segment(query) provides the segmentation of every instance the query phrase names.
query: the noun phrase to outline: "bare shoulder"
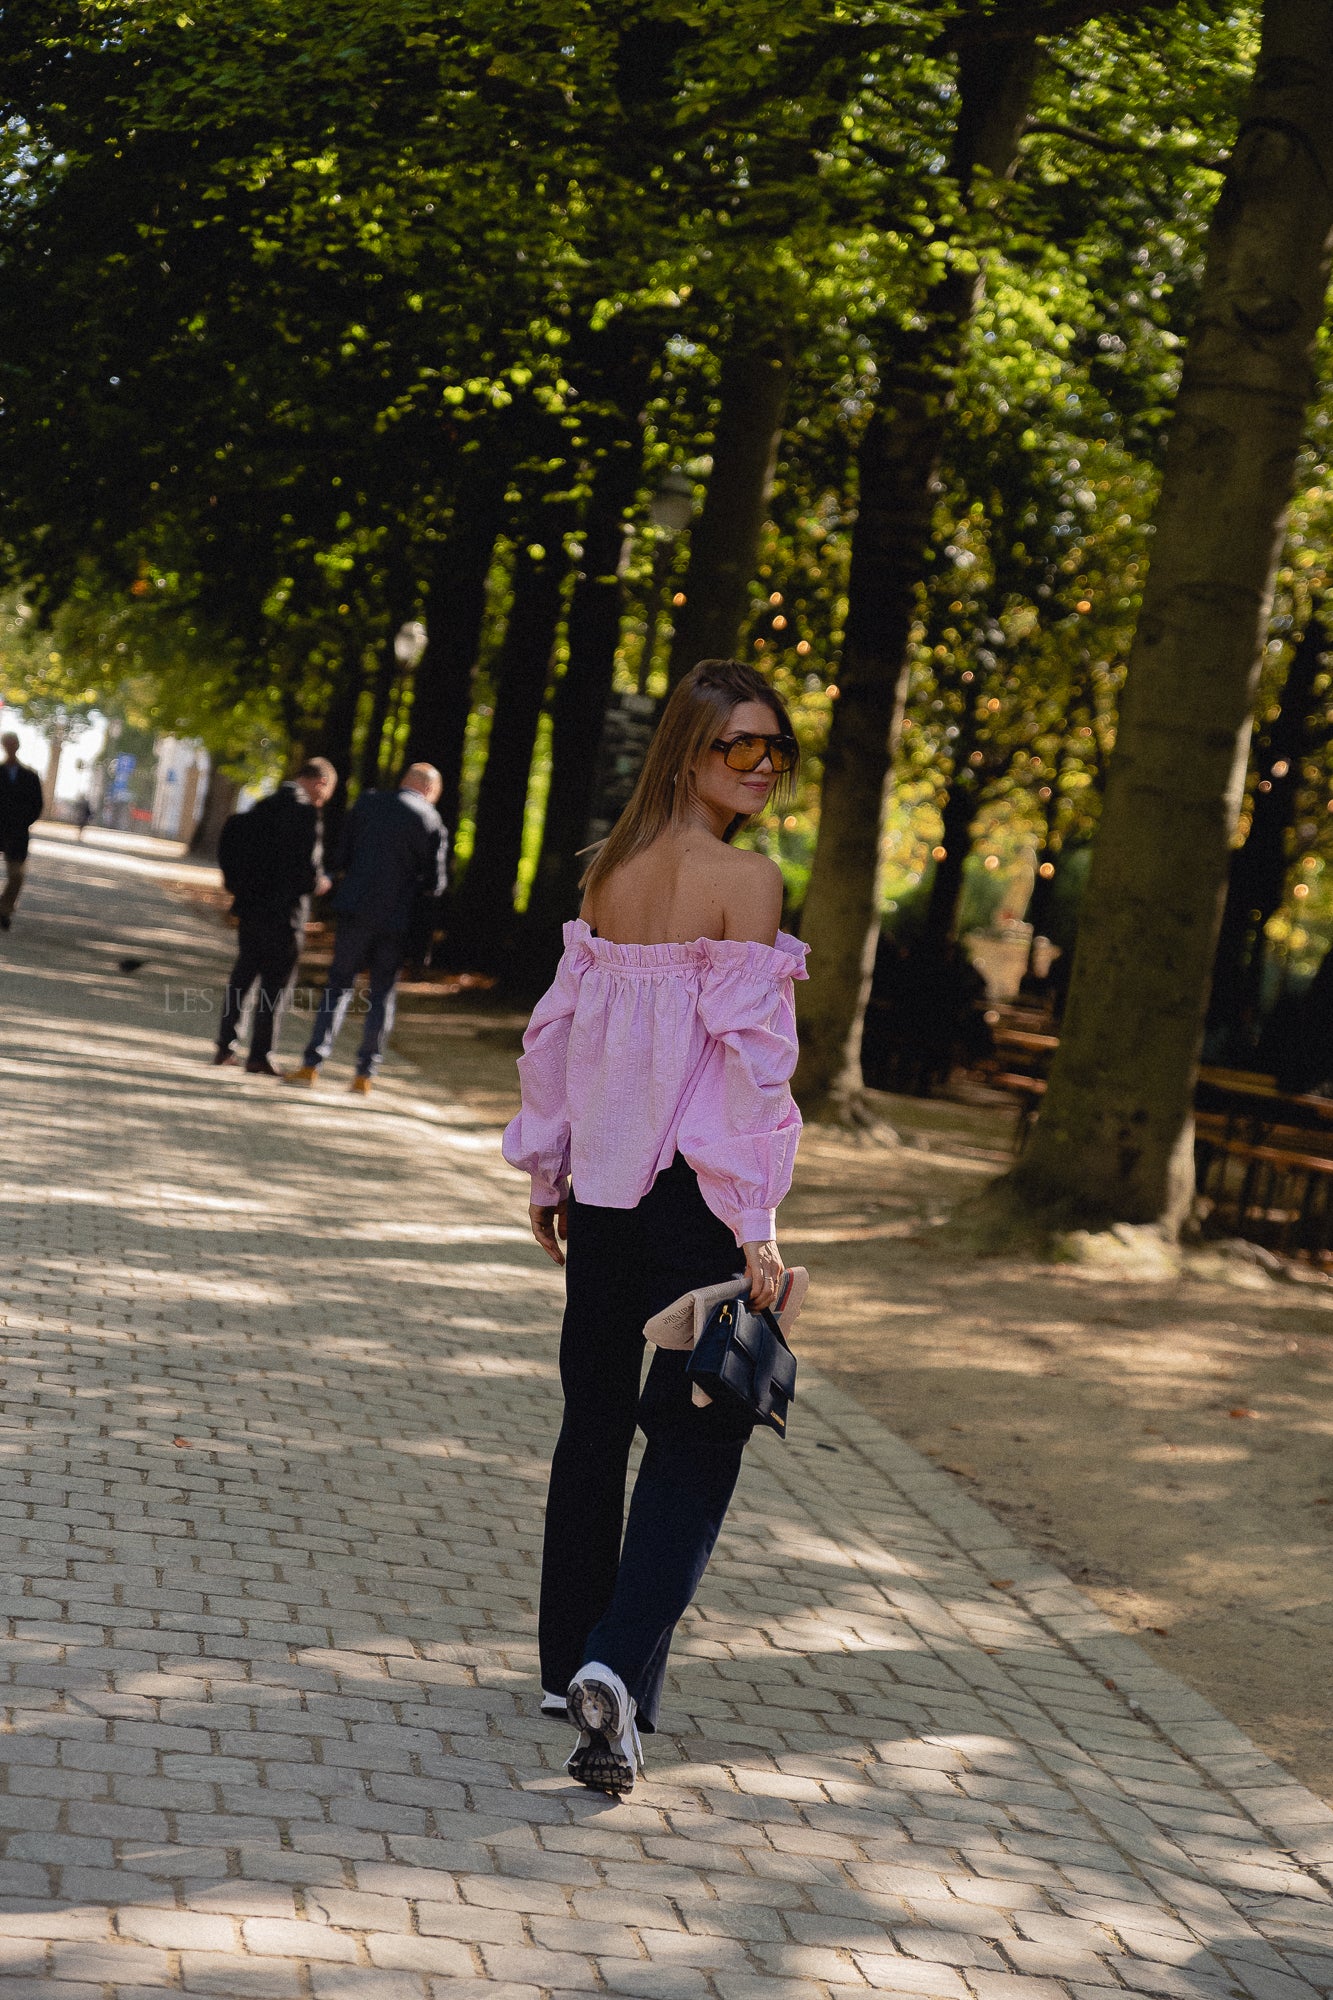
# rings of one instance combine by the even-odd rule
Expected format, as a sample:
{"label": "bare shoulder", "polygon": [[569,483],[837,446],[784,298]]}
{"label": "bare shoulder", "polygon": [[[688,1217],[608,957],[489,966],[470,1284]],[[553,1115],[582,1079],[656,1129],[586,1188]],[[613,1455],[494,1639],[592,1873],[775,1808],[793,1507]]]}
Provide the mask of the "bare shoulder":
{"label": "bare shoulder", "polygon": [[781,920],[784,891],[783,877],[776,863],[766,856],[756,852],[729,848],[723,884],[725,936],[728,940],[761,943],[771,947],[775,941]]}

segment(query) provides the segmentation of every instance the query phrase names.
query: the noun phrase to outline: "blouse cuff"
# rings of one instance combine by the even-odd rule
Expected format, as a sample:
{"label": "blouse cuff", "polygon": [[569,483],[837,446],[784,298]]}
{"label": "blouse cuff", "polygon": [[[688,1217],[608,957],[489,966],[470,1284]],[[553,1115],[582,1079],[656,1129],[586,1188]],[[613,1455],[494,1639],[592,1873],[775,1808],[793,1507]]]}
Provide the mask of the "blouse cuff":
{"label": "blouse cuff", "polygon": [[559,1188],[532,1175],[530,1202],[533,1207],[556,1208],[566,1201],[568,1191],[567,1182]]}
{"label": "blouse cuff", "polygon": [[775,1236],[775,1209],[752,1209],[741,1211],[736,1220],[736,1232],[738,1244],[771,1241]]}

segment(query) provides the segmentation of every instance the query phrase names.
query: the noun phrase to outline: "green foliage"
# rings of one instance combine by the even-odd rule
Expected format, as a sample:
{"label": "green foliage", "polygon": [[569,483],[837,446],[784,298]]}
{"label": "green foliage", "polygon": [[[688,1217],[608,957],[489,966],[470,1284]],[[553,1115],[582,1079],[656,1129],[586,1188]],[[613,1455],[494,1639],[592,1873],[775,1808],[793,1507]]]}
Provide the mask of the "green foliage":
{"label": "green foliage", "polygon": [[[966,792],[974,826],[1016,856],[1090,836],[1142,577],[1162,431],[1198,278],[1201,240],[1256,34],[1251,8],[1035,9],[1048,32],[1018,173],[963,209],[950,174],[958,48],[1026,15],[1020,4],[882,2],[854,19],[832,1],[714,0],[654,11],[521,0],[503,10],[463,0],[446,16],[421,1],[172,0],[19,0],[0,31],[0,74],[11,111],[0,200],[0,546],[10,580],[35,610],[4,639],[7,681],[38,702],[54,684],[204,742],[236,769],[280,760],[320,725],[336,672],[389,637],[400,576],[413,603],[486,464],[508,467],[512,520],[549,495],[582,498],[627,421],[605,388],[604,342],[616,328],[648,328],[660,357],[646,411],[645,486],[628,525],[642,528],[652,487],[671,464],[708,476],[721,357],[738,328],[781,323],[796,346],[797,376],[744,642],[792,704],[807,752],[802,789],[781,824],[761,831],[799,904],[817,835],[821,760],[846,612],[855,448],[876,392],[874,355],[909,337],[948,256],[986,269],[938,504],[936,557],[923,584],[897,800],[888,836],[891,900],[923,882],[948,797]],[[495,692],[487,676],[508,606],[503,541],[466,747],[462,858]],[[630,543],[618,681],[632,687],[654,607],[649,540]],[[543,729],[530,783],[523,884],[530,878],[549,769]],[[1326,477],[1320,443],[1308,485]]]}

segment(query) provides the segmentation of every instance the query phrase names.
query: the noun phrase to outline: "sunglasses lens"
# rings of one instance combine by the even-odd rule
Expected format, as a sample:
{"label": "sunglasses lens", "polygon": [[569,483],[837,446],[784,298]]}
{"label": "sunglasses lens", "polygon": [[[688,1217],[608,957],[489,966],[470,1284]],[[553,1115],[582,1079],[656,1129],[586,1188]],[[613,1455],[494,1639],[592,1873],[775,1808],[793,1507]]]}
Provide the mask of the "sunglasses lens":
{"label": "sunglasses lens", "polygon": [[725,748],[725,761],[730,768],[742,773],[754,772],[767,756],[775,775],[782,775],[791,769],[795,758],[796,746],[792,739],[782,737],[746,736],[735,737]]}

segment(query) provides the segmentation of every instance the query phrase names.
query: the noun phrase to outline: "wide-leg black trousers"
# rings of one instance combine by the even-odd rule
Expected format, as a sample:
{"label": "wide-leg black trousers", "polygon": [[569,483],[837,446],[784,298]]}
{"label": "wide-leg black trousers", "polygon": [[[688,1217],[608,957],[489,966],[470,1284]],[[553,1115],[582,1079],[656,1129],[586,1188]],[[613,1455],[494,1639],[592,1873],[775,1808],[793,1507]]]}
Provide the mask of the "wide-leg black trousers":
{"label": "wide-leg black trousers", "polygon": [[[595,1659],[617,1671],[637,1703],[641,1728],[655,1728],[672,1634],[698,1587],[731,1500],[751,1424],[716,1404],[700,1410],[692,1403],[684,1353],[656,1349],[642,1389],[643,1325],[651,1315],[690,1289],[723,1281],[745,1268],[731,1231],[706,1206],[693,1172],[679,1155],[632,1211],[569,1203],[566,1306],[559,1353],[565,1415],[553,1458],[546,1514],[539,1626],[542,1686],[561,1694],[582,1664]],[[628,1460],[637,1423],[647,1444],[621,1538]]]}

